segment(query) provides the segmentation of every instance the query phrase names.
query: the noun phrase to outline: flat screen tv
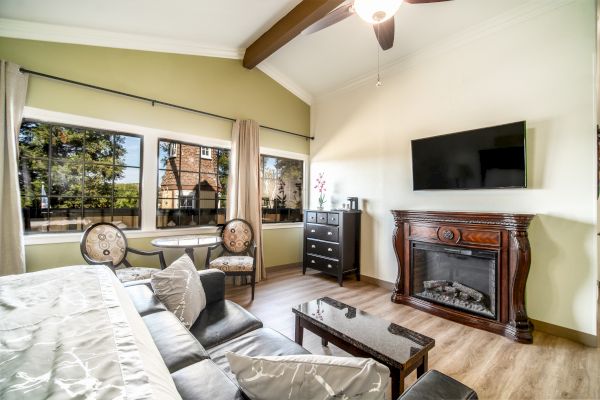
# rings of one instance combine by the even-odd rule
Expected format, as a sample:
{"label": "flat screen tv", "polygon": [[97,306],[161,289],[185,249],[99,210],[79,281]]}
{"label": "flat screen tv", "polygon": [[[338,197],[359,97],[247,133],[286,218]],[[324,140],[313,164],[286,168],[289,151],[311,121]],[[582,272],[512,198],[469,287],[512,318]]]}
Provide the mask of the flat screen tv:
{"label": "flat screen tv", "polygon": [[463,189],[526,188],[526,126],[525,121],[513,123],[438,136],[414,140],[412,142],[413,190]]}

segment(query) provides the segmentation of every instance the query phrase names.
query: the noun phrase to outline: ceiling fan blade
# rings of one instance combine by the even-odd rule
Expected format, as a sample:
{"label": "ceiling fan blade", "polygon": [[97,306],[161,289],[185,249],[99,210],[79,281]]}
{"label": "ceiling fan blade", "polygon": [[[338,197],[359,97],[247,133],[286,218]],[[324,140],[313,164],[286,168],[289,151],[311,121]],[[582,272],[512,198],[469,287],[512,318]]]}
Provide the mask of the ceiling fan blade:
{"label": "ceiling fan blade", "polygon": [[353,15],[354,13],[352,9],[352,2],[348,4],[344,4],[330,12],[321,19],[315,23],[304,30],[301,34],[311,34],[315,32],[319,31],[343,20]]}
{"label": "ceiling fan blade", "polygon": [[450,0],[404,0],[404,2],[412,4],[417,4],[432,3],[448,1],[452,1]]}
{"label": "ceiling fan blade", "polygon": [[381,23],[373,25],[374,32],[381,47],[384,51],[389,49],[393,46],[394,40],[394,36],[395,26],[394,19],[393,17]]}

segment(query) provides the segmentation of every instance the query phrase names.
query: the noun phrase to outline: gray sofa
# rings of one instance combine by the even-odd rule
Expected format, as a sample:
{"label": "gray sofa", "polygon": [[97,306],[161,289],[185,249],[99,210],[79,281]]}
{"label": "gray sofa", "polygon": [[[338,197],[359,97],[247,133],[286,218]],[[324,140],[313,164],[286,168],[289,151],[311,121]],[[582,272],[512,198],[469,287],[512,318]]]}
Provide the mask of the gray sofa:
{"label": "gray sofa", "polygon": [[161,303],[151,290],[149,281],[136,281],[125,284],[126,289],[136,308],[142,317],[171,375],[180,394],[184,400],[228,400],[245,398],[229,368],[225,353],[229,351],[250,356],[308,354],[307,350],[276,331],[264,327],[261,321],[237,304],[224,298],[225,282],[225,274],[218,270],[208,270],[198,272],[206,294],[207,305],[194,324],[189,330]]}
{"label": "gray sofa", "polygon": [[[246,399],[229,367],[225,354],[229,351],[248,356],[268,355],[272,356],[281,355],[308,354],[307,350],[278,332],[264,327],[261,321],[237,304],[225,299],[225,274],[218,270],[206,270],[198,272],[207,297],[207,305],[194,324],[189,330],[159,301],[152,291],[149,280],[129,282],[125,284],[127,292],[145,323],[173,379],[177,389],[184,400],[221,400]],[[411,399],[427,397],[428,392],[438,399],[443,399],[446,392],[453,399],[476,399],[476,394],[471,389],[435,371],[425,375],[398,399],[403,400],[406,394]]]}

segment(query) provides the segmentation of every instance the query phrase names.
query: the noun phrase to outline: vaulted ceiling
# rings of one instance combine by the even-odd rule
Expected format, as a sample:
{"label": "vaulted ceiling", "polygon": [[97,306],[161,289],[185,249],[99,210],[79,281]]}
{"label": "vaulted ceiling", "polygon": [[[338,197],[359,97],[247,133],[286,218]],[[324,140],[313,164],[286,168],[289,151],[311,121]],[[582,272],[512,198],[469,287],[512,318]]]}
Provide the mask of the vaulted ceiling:
{"label": "vaulted ceiling", "polygon": [[[30,0],[1,0],[0,5],[0,36],[4,36],[147,50],[237,58],[243,57],[245,49],[298,4],[300,0],[180,0],[160,1],[134,0],[54,0],[50,1]],[[354,80],[376,74],[378,45],[372,27],[355,15],[309,36],[300,34],[257,66],[309,103],[316,96],[340,87]],[[381,53],[381,62],[384,66],[397,62],[439,42],[479,26],[510,17],[515,11],[539,0],[453,0],[448,2],[414,5],[404,3],[396,15],[394,48]]]}

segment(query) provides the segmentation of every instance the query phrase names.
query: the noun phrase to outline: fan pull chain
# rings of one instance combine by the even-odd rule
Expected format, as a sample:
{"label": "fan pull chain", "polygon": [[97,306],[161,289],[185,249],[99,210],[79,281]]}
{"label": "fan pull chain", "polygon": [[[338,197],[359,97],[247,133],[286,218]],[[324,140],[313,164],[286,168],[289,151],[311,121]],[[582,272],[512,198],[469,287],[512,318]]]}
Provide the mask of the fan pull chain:
{"label": "fan pull chain", "polygon": [[[380,54],[381,48],[378,42],[377,45],[377,81],[375,87],[379,87],[383,86],[383,83],[380,78]],[[377,36],[379,39],[380,35],[380,24],[377,24]]]}

